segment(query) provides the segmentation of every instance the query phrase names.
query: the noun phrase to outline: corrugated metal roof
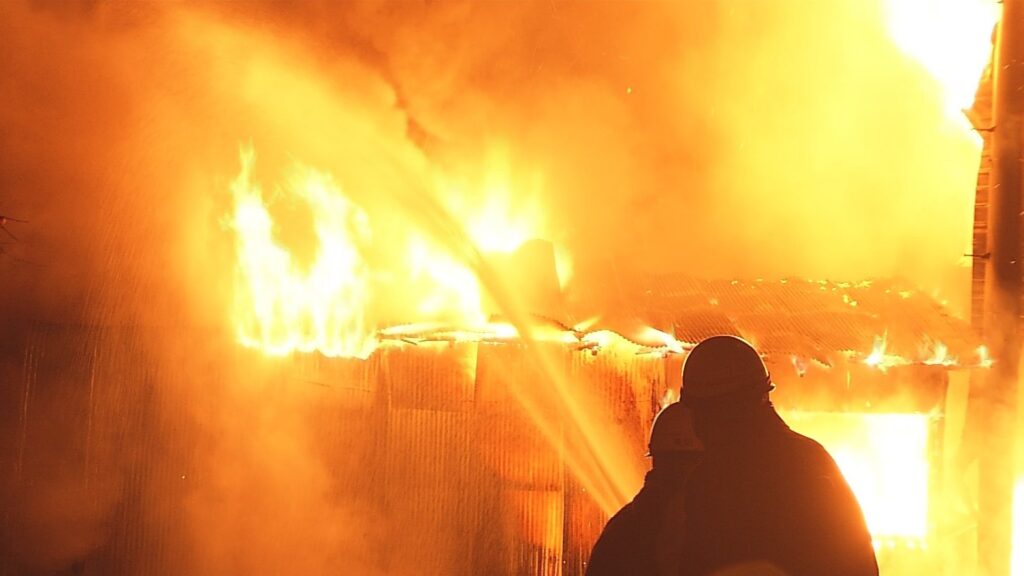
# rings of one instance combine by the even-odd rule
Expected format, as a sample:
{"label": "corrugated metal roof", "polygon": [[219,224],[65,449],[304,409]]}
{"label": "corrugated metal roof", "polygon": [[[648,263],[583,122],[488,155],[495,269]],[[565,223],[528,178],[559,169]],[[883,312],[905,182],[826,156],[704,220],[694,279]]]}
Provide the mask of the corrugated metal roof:
{"label": "corrugated metal roof", "polygon": [[680,342],[692,344],[714,334],[735,334],[750,339],[764,355],[790,355],[827,362],[828,358],[839,354],[867,356],[884,339],[886,353],[914,363],[922,363],[932,358],[944,345],[948,358],[959,358],[962,364],[975,363],[977,351],[982,342],[967,322],[955,317],[934,298],[897,279],[854,283],[794,279],[741,281],[705,280],[675,276],[652,276],[637,293],[622,295],[622,304],[591,328],[615,330],[616,326],[640,323],[671,332]]}

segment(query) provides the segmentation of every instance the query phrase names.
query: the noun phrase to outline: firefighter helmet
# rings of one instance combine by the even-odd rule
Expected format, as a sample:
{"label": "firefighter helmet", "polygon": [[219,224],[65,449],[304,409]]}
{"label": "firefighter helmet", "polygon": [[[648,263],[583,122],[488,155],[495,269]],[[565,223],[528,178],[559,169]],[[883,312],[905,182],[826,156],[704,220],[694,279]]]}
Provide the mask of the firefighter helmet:
{"label": "firefighter helmet", "polygon": [[694,432],[691,411],[679,402],[675,402],[662,409],[655,418],[651,431],[648,446],[648,456],[667,453],[699,451],[704,448]]}
{"label": "firefighter helmet", "polygon": [[739,393],[749,393],[764,394],[774,389],[769,372],[757,351],[747,342],[740,337],[723,335],[709,338],[702,341],[690,352],[683,366],[682,377],[683,384],[681,394],[682,400],[688,402],[718,398]]}

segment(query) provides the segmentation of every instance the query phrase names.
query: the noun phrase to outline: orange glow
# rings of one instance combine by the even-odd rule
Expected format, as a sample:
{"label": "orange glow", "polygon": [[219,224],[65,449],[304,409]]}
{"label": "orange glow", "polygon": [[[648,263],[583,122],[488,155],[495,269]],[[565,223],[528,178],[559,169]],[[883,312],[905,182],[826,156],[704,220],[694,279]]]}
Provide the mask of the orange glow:
{"label": "orange glow", "polygon": [[928,528],[929,476],[928,441],[930,416],[923,414],[887,414],[790,412],[783,415],[795,430],[813,437],[824,445],[833,456],[859,501],[871,532],[877,541],[895,538],[924,539]]}
{"label": "orange glow", "polygon": [[[513,178],[505,154],[495,153],[488,158],[482,182],[477,185],[449,179],[441,179],[437,187],[441,201],[454,218],[464,226],[467,236],[481,254],[510,254],[528,240],[544,237],[544,215],[536,199],[540,192],[540,181],[527,182],[521,189],[513,186]],[[419,291],[415,296],[419,303],[418,312],[425,318],[440,317],[469,324],[479,324],[487,320],[483,302],[484,292],[475,271],[444,247],[443,243],[419,233],[410,233],[408,244],[408,262],[413,279],[421,283]],[[560,281],[566,282],[570,274],[569,259],[560,253],[556,263]]]}
{"label": "orange glow", "polygon": [[672,335],[652,327],[644,327],[638,337],[638,342],[642,344],[646,344],[650,343],[659,348],[665,348],[669,351],[675,353],[681,353],[685,350],[683,344]]}
{"label": "orange glow", "polygon": [[883,335],[875,338],[875,342],[871,353],[864,359],[864,363],[870,366],[875,367],[884,372],[889,368],[910,363],[898,355],[887,354],[887,333]]}
{"label": "orange glow", "polygon": [[[486,322],[478,324],[453,326],[435,322],[422,323],[393,326],[378,331],[379,338],[383,340],[393,340],[418,343],[425,342],[507,342],[520,339],[520,333],[514,325],[506,322]],[[531,326],[531,336],[534,341],[570,344],[576,344],[580,342],[574,333],[545,326]]]}
{"label": "orange glow", "polygon": [[571,329],[576,332],[587,332],[592,327],[600,320],[600,316],[593,316],[577,323]]}
{"label": "orange glow", "polygon": [[1000,8],[997,0],[888,0],[886,4],[887,22],[889,33],[901,51],[921,64],[939,84],[950,117],[961,117],[960,111],[971,106],[980,76],[990,57],[992,31],[999,18]]}
{"label": "orange glow", "polygon": [[947,346],[941,342],[935,342],[931,356],[924,360],[924,365],[953,366],[958,364],[957,358],[950,356]]}
{"label": "orange glow", "polygon": [[994,362],[989,353],[988,347],[983,345],[978,347],[977,351],[978,359],[978,366],[985,368],[990,368]]}
{"label": "orange glow", "polygon": [[[300,166],[292,169],[278,196],[306,205],[312,215],[314,236],[311,263],[305,265],[297,255],[303,246],[292,246],[281,238],[281,225],[272,215],[271,205],[252,176],[255,153],[248,149],[242,151],[242,170],[231,187],[235,210],[227,223],[235,233],[238,256],[233,321],[240,342],[273,355],[317,351],[329,356],[367,357],[377,346],[377,327],[369,317],[375,289],[371,263],[364,257],[371,242],[368,214],[349,199],[330,175]],[[487,323],[482,285],[473,266],[448,251],[443,244],[413,228],[398,244],[404,246],[406,260],[400,274],[412,279],[416,288],[405,296],[414,303],[415,320],[444,319],[448,324],[434,326],[431,336],[422,339],[462,341],[508,340],[519,337],[513,325]],[[473,245],[482,254],[510,253],[532,238],[541,237],[543,217],[538,204],[514,198],[507,165],[499,159],[490,161],[481,190],[447,181],[438,186],[440,196],[456,220],[462,223]],[[542,339],[577,342],[573,335],[542,333]],[[562,281],[567,280],[571,267],[563,264],[558,272]],[[398,332],[380,334],[391,339],[408,337]]]}
{"label": "orange glow", "polygon": [[636,345],[628,341],[616,333],[608,330],[601,330],[590,332],[582,336],[580,340],[582,343],[596,348],[604,349],[621,348],[626,347],[636,350]]}
{"label": "orange glow", "polygon": [[235,277],[236,297],[232,311],[238,338],[245,346],[258,348],[271,355],[283,355],[296,350],[306,352],[317,350],[328,356],[367,357],[377,345],[366,312],[371,295],[369,269],[360,254],[360,245],[369,240],[369,229],[366,213],[347,199],[330,176],[307,168],[297,167],[291,172],[283,190],[289,197],[307,203],[312,215],[312,224],[317,244],[311,263],[304,267],[275,234],[275,224],[260,186],[251,178],[256,156],[252,149],[244,149],[241,154],[242,170],[231,186],[235,210],[228,224],[236,232],[237,264]]}
{"label": "orange glow", "polygon": [[[863,363],[869,366],[877,368],[884,372],[893,367],[917,364],[928,366],[941,366],[946,367],[963,366],[956,356],[951,355],[948,346],[942,342],[926,337],[919,348],[917,356],[910,358],[891,353],[888,349],[888,336],[884,333],[883,335],[876,337],[871,352],[862,358]],[[986,368],[991,366],[992,361],[985,346],[977,348],[978,361],[976,366]],[[797,369],[798,373],[802,373],[794,358],[794,365]]]}
{"label": "orange glow", "polygon": [[807,372],[807,361],[804,360],[793,354],[790,359],[794,369],[799,377],[805,376]]}
{"label": "orange glow", "polygon": [[408,263],[414,280],[423,281],[427,287],[418,291],[417,298],[418,302],[417,311],[424,318],[443,316],[449,316],[480,324],[485,320],[478,278],[470,269],[423,236],[414,234],[410,237],[408,247]]}

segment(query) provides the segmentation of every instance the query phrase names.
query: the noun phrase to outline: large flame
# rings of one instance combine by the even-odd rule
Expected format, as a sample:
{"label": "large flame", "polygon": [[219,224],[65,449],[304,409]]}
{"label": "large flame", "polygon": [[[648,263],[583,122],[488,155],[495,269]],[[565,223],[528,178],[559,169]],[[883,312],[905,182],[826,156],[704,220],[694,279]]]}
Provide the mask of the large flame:
{"label": "large flame", "polygon": [[[384,288],[377,279],[376,270],[366,256],[371,243],[371,222],[366,212],[350,199],[329,174],[301,166],[292,167],[283,186],[267,199],[253,177],[255,153],[247,148],[241,152],[242,170],[231,186],[234,205],[228,224],[236,236],[237,262],[233,322],[241,343],[273,355],[317,351],[327,356],[366,357],[377,347],[380,327],[372,318],[374,298]],[[405,322],[443,320],[459,329],[446,333],[472,340],[510,337],[487,321],[482,284],[474,267],[447,250],[444,240],[427,235],[426,228],[407,226],[402,231],[404,237],[387,239],[390,246],[400,246],[406,255],[402,262],[387,261],[392,286],[401,285],[402,298],[412,302],[416,317],[400,319]],[[482,185],[476,186],[446,180],[437,185],[438,196],[481,254],[510,253],[530,239],[540,237],[543,219],[539,204],[528,200],[538,198],[537,189],[517,190],[514,203],[512,177],[503,156],[496,156],[486,166]],[[284,223],[274,219],[274,202],[303,204],[312,218],[312,247],[293,246],[281,231]],[[312,254],[306,258],[299,257],[304,251]]]}
{"label": "large flame", "polygon": [[[482,184],[478,188],[464,182],[446,180],[437,185],[446,208],[464,227],[475,248],[483,254],[505,254],[513,252],[524,243],[539,236],[544,220],[542,211],[537,201],[536,183],[527,189],[513,189],[512,178],[505,155],[496,153],[488,159]],[[486,321],[482,285],[476,273],[463,262],[444,248],[443,243],[420,233],[410,233],[408,248],[408,264],[419,289],[417,312],[428,319],[441,317],[466,324],[480,324]]]}
{"label": "large flame", "polygon": [[962,118],[960,111],[971,106],[978,82],[991,54],[991,36],[1000,14],[999,0],[888,0],[886,4],[887,22],[890,35],[901,50],[922,65],[940,86],[946,109],[951,117]]}
{"label": "large flame", "polygon": [[327,355],[365,357],[375,348],[374,329],[367,316],[371,294],[369,269],[360,252],[360,246],[369,240],[369,228],[366,214],[346,197],[329,175],[308,168],[294,167],[282,191],[290,199],[306,203],[312,215],[312,226],[316,244],[311,262],[305,266],[279,237],[260,186],[252,180],[255,154],[251,148],[241,152],[242,170],[231,186],[235,211],[229,222],[236,235],[237,261],[235,299],[232,311],[239,341],[274,355],[282,355],[296,350],[306,352],[318,350]]}

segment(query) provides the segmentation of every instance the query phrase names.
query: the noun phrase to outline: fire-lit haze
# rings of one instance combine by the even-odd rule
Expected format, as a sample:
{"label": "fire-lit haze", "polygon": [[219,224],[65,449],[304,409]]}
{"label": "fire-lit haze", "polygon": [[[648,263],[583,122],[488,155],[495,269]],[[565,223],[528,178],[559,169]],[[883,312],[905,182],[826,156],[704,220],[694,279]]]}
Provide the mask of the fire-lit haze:
{"label": "fire-lit haze", "polygon": [[872,534],[878,541],[901,538],[923,541],[927,533],[929,505],[929,416],[920,414],[858,414],[796,413],[785,414],[787,422],[797,430],[818,440],[830,451],[859,500]]}
{"label": "fire-lit haze", "polygon": [[983,40],[993,36],[994,26],[999,16],[999,3],[993,0],[889,0],[886,5],[886,20],[891,36],[901,51],[921,64],[939,86],[942,99],[953,121],[963,120],[962,110],[972,107],[980,73],[988,63],[992,51],[990,43]]}
{"label": "fire-lit haze", "polygon": [[[45,402],[47,387],[5,390],[0,421],[0,506],[20,537],[0,565],[57,571],[86,555],[139,541],[163,543],[146,554],[149,573],[418,573],[415,560],[393,560],[376,503],[337,486],[375,486],[358,468],[377,448],[358,433],[398,424],[327,418],[315,403],[328,384],[289,372],[289,362],[367,358],[381,351],[381,330],[429,324],[453,329],[453,347],[468,333],[546,340],[525,322],[533,312],[499,269],[526,240],[544,239],[553,245],[558,282],[569,302],[579,290],[618,292],[656,271],[715,278],[796,277],[850,279],[901,276],[966,314],[969,248],[980,143],[956,111],[968,105],[988,57],[997,4],[981,0],[880,0],[740,2],[344,2],[149,3],[20,1],[0,2],[0,215],[26,220],[0,243],[6,339],[2,367],[7,376],[84,359],[118,369],[53,376],[56,382],[91,382],[77,392],[94,407],[93,386],[121,383],[154,406],[141,413],[111,409],[108,420],[128,427],[150,422],[160,434],[132,435],[83,419],[88,434],[74,435],[62,401]],[[814,428],[830,441],[877,534],[918,537],[924,529],[926,416],[897,414]],[[563,430],[544,415],[562,414],[581,438],[565,456],[572,479],[607,512],[626,502],[642,481],[642,467],[553,356],[541,351],[529,366],[530,381],[512,394],[548,446],[562,450]],[[118,333],[118,345],[75,344],[76,356],[58,359],[24,352],[40,345],[39,326]],[[125,514],[128,493],[151,533],[122,541],[112,536]],[[369,382],[391,382],[391,362],[350,360]],[[145,477],[129,474],[124,454],[168,455]],[[17,414],[40,409],[53,427],[35,436]],[[410,515],[429,507],[433,491],[410,484]],[[445,435],[467,429],[456,407],[438,427]],[[683,344],[651,327],[644,334],[679,355]],[[367,391],[343,386],[345,411],[366,400]],[[876,483],[897,462],[906,484]],[[389,391],[388,408],[420,414],[401,404],[401,391]],[[46,448],[26,456],[14,448],[28,442]],[[487,374],[476,363],[463,365],[460,375]],[[552,514],[538,539],[562,526]],[[592,343],[622,340],[606,333],[589,336]],[[81,473],[53,463],[83,461]],[[393,442],[409,431],[386,429]],[[551,318],[572,325],[587,318]]]}

